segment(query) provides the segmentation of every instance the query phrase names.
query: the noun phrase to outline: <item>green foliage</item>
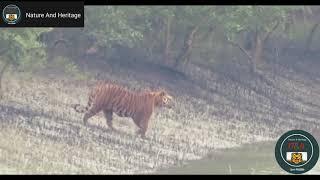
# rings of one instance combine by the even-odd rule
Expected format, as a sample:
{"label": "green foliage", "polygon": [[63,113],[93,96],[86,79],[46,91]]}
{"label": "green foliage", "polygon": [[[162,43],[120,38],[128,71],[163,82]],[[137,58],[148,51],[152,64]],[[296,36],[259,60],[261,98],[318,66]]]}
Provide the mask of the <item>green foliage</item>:
{"label": "green foliage", "polygon": [[114,44],[127,45],[125,46],[131,47],[135,45],[138,41],[142,40],[143,36],[143,31],[149,28],[148,25],[143,17],[148,15],[150,9],[143,7],[124,6],[118,7],[116,6],[112,7],[109,6],[105,7],[86,7],[85,28],[85,32],[96,37],[99,45],[106,47],[110,47]]}
{"label": "green foliage", "polygon": [[[197,29],[192,39],[191,59],[198,58],[197,61],[201,61],[208,62],[213,59],[218,59],[220,51],[229,51],[224,48],[219,49],[218,47],[225,47],[225,37],[233,41],[243,38],[242,32],[247,32],[258,31],[261,35],[265,35],[274,28],[276,23],[280,23],[275,32],[284,37],[290,35],[283,32],[284,27],[290,13],[302,7],[300,6],[137,6],[106,6],[102,7],[85,7],[85,27],[78,29],[65,29],[61,30],[62,38],[68,42],[67,54],[72,54],[72,56],[66,56],[74,59],[78,59],[83,57],[88,49],[93,47],[97,49],[106,60],[110,57],[120,57],[119,54],[134,59],[139,59],[133,56],[139,53],[140,57],[147,57],[154,61],[174,61],[182,52],[189,34],[193,29]],[[40,34],[41,30],[29,29],[16,36],[17,32],[7,31],[0,35],[0,40],[5,38],[9,39],[13,38],[16,42],[11,45],[13,54],[22,57],[30,52],[24,52],[25,50],[39,47],[34,39]],[[54,43],[59,38],[53,36],[49,42]],[[63,55],[62,51],[58,50],[53,55]],[[118,45],[123,46],[123,51],[119,50]],[[26,59],[24,64],[30,64]],[[57,33],[60,38],[60,31]],[[121,53],[129,53],[124,55]]]}
{"label": "green foliage", "polygon": [[259,32],[267,32],[271,30],[277,21],[280,23],[280,28],[284,28],[284,22],[285,22],[289,12],[300,7],[282,6],[229,6],[227,7],[220,7],[225,9],[222,13],[217,16],[219,21],[220,21],[220,25],[224,30],[229,40],[233,40],[236,36],[236,35],[242,31],[253,31],[257,30]]}
{"label": "green foliage", "polygon": [[43,45],[39,42],[37,40],[41,32],[45,32],[51,30],[47,28],[26,28],[22,29],[14,28],[8,29],[1,29],[0,40],[1,44],[0,45],[0,49],[2,49],[5,51],[1,55],[1,61],[8,61],[12,64],[17,65],[21,68],[31,68],[37,66],[43,66],[46,59],[46,54]]}
{"label": "green foliage", "polygon": [[53,62],[48,63],[46,67],[48,73],[59,74],[63,74],[64,76],[69,75],[70,75],[76,78],[77,79],[84,80],[88,78],[89,76],[90,75],[86,73],[88,72],[84,72],[80,71],[77,65],[69,59],[65,57],[61,56],[57,56],[51,61]]}

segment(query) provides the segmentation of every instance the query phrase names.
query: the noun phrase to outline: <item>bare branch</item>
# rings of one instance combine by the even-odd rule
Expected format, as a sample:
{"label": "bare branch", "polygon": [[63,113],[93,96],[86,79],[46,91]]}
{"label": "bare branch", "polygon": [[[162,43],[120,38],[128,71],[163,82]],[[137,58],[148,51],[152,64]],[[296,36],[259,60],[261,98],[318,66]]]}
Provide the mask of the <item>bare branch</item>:
{"label": "bare branch", "polygon": [[304,53],[305,54],[309,51],[311,43],[312,43],[313,37],[316,31],[316,30],[320,24],[320,23],[316,23],[312,28],[310,33],[309,34],[308,38],[307,39],[305,48]]}
{"label": "bare branch", "polygon": [[3,66],[1,70],[0,71],[0,99],[4,98],[3,97],[2,85],[2,81],[5,70],[9,67],[10,63],[8,60],[6,61],[5,61]]}
{"label": "bare branch", "polygon": [[248,51],[243,48],[242,46],[237,43],[230,40],[227,40],[227,42],[236,47],[237,47],[248,57],[251,62],[253,62],[253,58],[251,56],[248,52]]}
{"label": "bare branch", "polygon": [[279,26],[280,22],[278,19],[275,25],[271,30],[266,33],[265,37],[264,37],[262,42],[264,43],[270,36],[277,28]]}

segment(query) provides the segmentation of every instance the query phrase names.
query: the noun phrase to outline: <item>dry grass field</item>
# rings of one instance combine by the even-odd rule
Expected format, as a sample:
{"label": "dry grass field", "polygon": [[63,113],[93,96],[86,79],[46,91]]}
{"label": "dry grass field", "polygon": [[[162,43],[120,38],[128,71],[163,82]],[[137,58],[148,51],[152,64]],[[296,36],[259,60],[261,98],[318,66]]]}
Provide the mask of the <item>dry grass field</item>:
{"label": "dry grass field", "polygon": [[[150,127],[147,133],[148,140],[143,140],[135,135],[136,128],[131,119],[114,116],[114,127],[119,131],[113,132],[108,129],[102,113],[90,119],[87,127],[82,124],[82,115],[75,112],[69,105],[76,103],[86,104],[89,87],[86,83],[63,75],[52,77],[13,72],[7,73],[3,83],[5,96],[0,102],[0,174],[136,174],[155,173],[160,169],[181,166],[188,160],[195,160],[200,159],[212,151],[235,147],[248,143],[275,140],[284,132],[292,128],[304,129],[314,134],[319,133],[320,125],[320,79],[319,66],[306,64],[289,67],[281,65],[276,66],[266,65],[265,69],[260,72],[264,77],[254,76],[236,71],[229,73],[220,68],[212,71],[195,67],[189,70],[188,79],[178,79],[171,81],[161,78],[160,84],[171,92],[175,98],[173,109],[157,109],[153,115]],[[126,69],[116,71],[101,70],[103,76],[132,88],[141,89],[152,86],[153,81],[148,74]]]}

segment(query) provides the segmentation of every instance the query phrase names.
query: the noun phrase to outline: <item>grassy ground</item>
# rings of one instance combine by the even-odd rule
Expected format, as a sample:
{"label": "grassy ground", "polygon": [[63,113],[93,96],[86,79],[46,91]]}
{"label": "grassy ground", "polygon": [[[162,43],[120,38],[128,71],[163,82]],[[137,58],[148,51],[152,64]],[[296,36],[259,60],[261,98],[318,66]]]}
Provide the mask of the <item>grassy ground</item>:
{"label": "grassy ground", "polygon": [[[0,104],[0,174],[18,173],[23,174],[132,174],[153,173],[160,169],[183,165],[186,160],[195,160],[206,156],[209,152],[225,148],[237,147],[245,143],[252,143],[261,141],[274,140],[287,130],[297,128],[313,131],[319,129],[319,121],[320,99],[318,95],[320,91],[319,76],[311,75],[281,66],[281,70],[273,72],[266,68],[264,74],[265,79],[255,79],[245,74],[241,75],[226,74],[218,71],[211,72],[203,70],[194,69],[189,73],[194,74],[193,79],[183,80],[178,80],[174,83],[168,81],[161,82],[175,97],[174,109],[159,109],[154,113],[148,133],[149,140],[143,140],[135,136],[136,128],[131,119],[114,116],[114,127],[120,131],[110,132],[101,113],[89,121],[89,126],[84,126],[82,122],[82,114],[77,114],[69,105],[76,103],[86,104],[88,88],[86,84],[64,76],[54,78],[37,76],[28,77],[20,73],[7,74],[5,81],[5,97]],[[140,89],[151,85],[153,80],[143,79],[141,74],[123,69],[118,71],[103,71],[104,76],[126,85],[130,88]]]}
{"label": "grassy ground", "polygon": [[[166,169],[161,169],[157,171],[157,174],[253,174],[267,174],[265,175],[275,174],[277,175],[290,174],[285,171],[277,164],[274,153],[274,150],[276,142],[274,141],[265,141],[267,142],[262,142],[250,144],[245,144],[238,148],[234,148],[219,150],[215,152],[210,153],[205,157],[200,160],[195,160],[186,162],[185,164],[180,166]],[[304,174],[320,174],[320,163],[318,163],[309,171]]]}

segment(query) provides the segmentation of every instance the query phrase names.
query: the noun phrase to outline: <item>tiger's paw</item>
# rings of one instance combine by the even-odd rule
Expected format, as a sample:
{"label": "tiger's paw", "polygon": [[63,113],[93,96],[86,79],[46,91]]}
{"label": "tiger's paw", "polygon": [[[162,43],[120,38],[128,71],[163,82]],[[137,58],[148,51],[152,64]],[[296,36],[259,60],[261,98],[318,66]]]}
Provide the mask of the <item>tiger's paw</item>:
{"label": "tiger's paw", "polygon": [[141,139],[145,140],[149,140],[151,139],[144,134],[141,134]]}

